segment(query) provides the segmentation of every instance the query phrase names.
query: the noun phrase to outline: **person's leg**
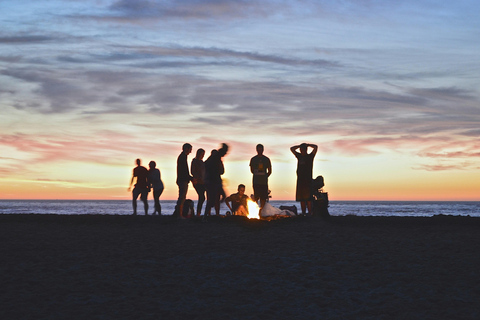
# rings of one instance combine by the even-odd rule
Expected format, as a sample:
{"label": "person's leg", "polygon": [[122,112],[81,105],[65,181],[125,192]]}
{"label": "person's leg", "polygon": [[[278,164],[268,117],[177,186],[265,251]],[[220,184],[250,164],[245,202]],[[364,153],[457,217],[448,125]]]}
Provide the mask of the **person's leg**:
{"label": "person's leg", "polygon": [[203,204],[205,201],[205,186],[201,184],[198,184],[194,186],[194,187],[198,195],[197,210],[197,216],[200,216]]}
{"label": "person's leg", "polygon": [[206,202],[206,206],[204,216],[210,216],[211,214],[211,209],[214,207],[215,203],[215,198],[214,200],[215,194],[215,186],[211,184],[207,184],[206,186],[205,184],[206,189],[206,193],[207,197]]}
{"label": "person's leg", "polygon": [[157,194],[158,194],[157,190],[153,189],[152,193],[154,202],[154,212],[153,210],[152,215],[155,215],[157,212],[157,200],[158,202]]}
{"label": "person's leg", "polygon": [[223,187],[221,184],[216,186],[214,198],[215,200],[215,211],[217,216],[220,215],[220,205],[223,188]]}
{"label": "person's leg", "polygon": [[260,214],[263,209],[268,198],[268,185],[258,185],[257,188],[258,192],[258,196],[260,199]]}
{"label": "person's leg", "polygon": [[307,201],[308,213],[309,215],[313,215],[312,208],[312,201]]}
{"label": "person's leg", "polygon": [[265,198],[260,198],[260,209],[263,209],[264,205],[265,207],[266,199]]}
{"label": "person's leg", "polygon": [[301,205],[302,215],[305,215],[306,213],[306,201],[301,201],[300,203]]}
{"label": "person's leg", "polygon": [[223,202],[226,198],[226,194],[223,188],[223,184],[221,184],[219,188],[220,203],[221,202]]}
{"label": "person's leg", "polygon": [[236,215],[247,216],[248,216],[248,212],[246,208],[242,205],[240,205],[236,212]]}
{"label": "person's leg", "polygon": [[258,204],[258,202],[260,198],[259,193],[259,189],[258,185],[255,185],[254,183],[253,187],[253,191],[254,191],[253,195],[253,199],[252,200]]}
{"label": "person's leg", "polygon": [[155,215],[155,213],[161,214],[161,212],[159,200],[160,195],[163,190],[153,190],[154,206],[154,213],[153,211],[152,215]]}
{"label": "person's leg", "polygon": [[180,218],[183,218],[183,209],[184,203],[186,199],[186,195],[188,191],[188,183],[182,183],[178,185],[179,189],[179,196],[177,202],[177,208],[179,215]]}
{"label": "person's leg", "polygon": [[160,205],[160,200],[159,200],[162,193],[163,193],[164,189],[163,188],[157,191],[157,198],[156,209],[158,214],[161,215],[162,215],[161,204]]}
{"label": "person's leg", "polygon": [[148,215],[148,200],[147,202],[148,194],[148,190],[144,190],[143,192],[142,190],[141,197],[142,202],[143,200],[144,206],[145,215]]}
{"label": "person's leg", "polygon": [[140,194],[138,188],[134,188],[132,192],[132,201],[133,211],[133,215],[137,215],[137,199]]}

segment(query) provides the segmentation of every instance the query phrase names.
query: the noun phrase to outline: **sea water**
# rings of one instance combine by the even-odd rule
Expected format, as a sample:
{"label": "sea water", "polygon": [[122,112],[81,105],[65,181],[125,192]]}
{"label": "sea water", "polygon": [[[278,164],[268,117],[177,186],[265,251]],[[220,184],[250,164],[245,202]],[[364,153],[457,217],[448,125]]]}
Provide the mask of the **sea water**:
{"label": "sea water", "polygon": [[[425,217],[437,215],[450,215],[480,217],[480,201],[358,201],[330,201],[329,208],[329,213],[334,216],[354,215],[359,216],[402,216]],[[58,214],[62,215],[79,214],[122,215],[132,214],[132,200],[0,200],[0,214]],[[176,201],[170,200],[161,200],[162,214],[170,215],[174,212]],[[276,200],[269,203],[275,207],[296,205],[298,212],[301,212],[299,203],[294,201],[284,201]],[[143,203],[138,199],[138,215],[144,215]],[[223,202],[219,211],[223,215],[229,210]],[[153,212],[153,200],[149,200],[149,213]]]}

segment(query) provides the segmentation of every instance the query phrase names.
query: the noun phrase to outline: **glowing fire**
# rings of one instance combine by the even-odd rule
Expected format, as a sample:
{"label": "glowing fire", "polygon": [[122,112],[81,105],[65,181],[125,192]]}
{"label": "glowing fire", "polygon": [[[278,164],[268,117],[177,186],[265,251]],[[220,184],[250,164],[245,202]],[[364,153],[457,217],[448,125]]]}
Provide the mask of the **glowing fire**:
{"label": "glowing fire", "polygon": [[246,216],[250,219],[260,219],[259,213],[260,209],[257,203],[255,202],[250,199],[249,198],[247,202],[248,210],[248,216]]}

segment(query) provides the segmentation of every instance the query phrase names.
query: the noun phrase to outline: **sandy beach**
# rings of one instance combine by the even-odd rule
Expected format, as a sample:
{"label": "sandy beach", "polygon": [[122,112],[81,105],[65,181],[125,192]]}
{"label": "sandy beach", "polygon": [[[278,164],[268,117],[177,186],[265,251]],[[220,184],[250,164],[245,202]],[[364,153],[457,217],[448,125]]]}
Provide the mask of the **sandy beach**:
{"label": "sandy beach", "polygon": [[294,319],[480,319],[480,218],[437,216],[429,218],[369,217],[332,217],[329,222],[316,218],[288,218],[269,221],[250,220],[240,217],[212,218],[207,222],[174,219],[167,217],[80,215],[0,215],[1,295],[1,319]]}

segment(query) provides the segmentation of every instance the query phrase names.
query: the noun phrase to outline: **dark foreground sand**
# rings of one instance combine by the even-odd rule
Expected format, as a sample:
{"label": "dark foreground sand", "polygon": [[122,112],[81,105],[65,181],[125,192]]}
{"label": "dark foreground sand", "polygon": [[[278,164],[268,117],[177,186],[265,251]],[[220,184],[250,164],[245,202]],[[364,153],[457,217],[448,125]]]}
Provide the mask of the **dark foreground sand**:
{"label": "dark foreground sand", "polygon": [[167,217],[11,215],[0,215],[0,291],[0,319],[295,319],[480,319],[480,218],[463,217],[404,218],[334,217],[328,222],[315,218],[292,218],[269,221],[249,221],[239,217],[212,219],[207,223],[173,220]]}

